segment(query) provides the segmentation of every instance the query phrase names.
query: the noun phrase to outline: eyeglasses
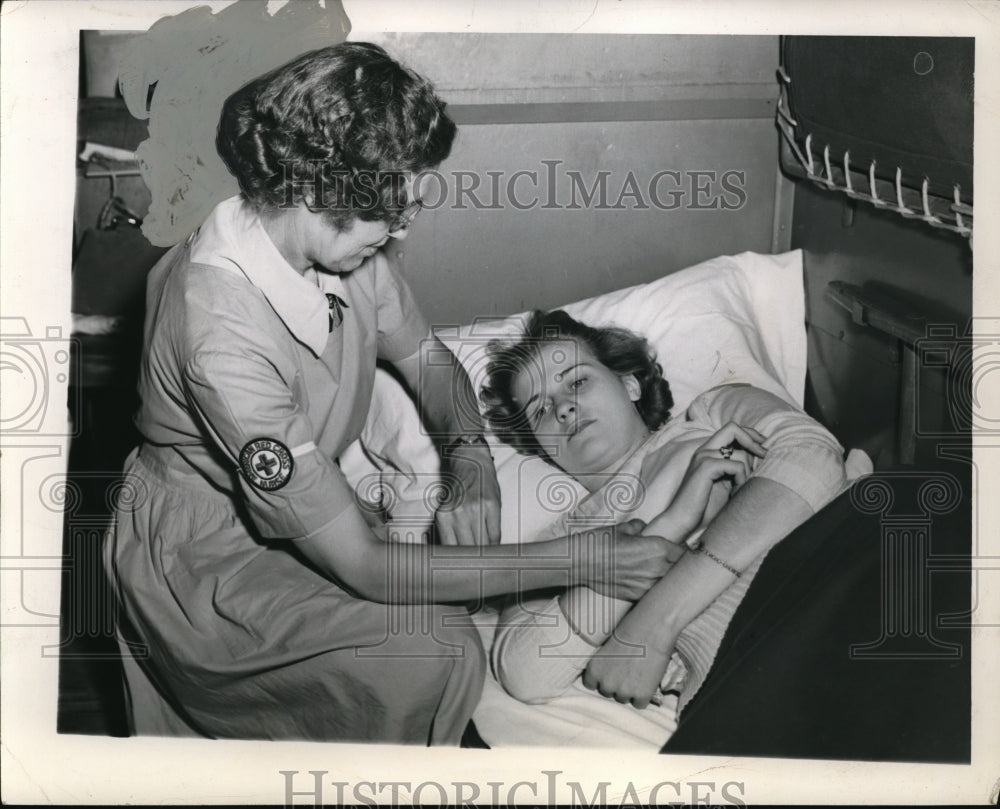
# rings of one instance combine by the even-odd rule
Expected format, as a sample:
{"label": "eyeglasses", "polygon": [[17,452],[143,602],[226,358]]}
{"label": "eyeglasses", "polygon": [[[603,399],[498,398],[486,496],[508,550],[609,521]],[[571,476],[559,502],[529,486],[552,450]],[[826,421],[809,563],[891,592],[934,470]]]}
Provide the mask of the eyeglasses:
{"label": "eyeglasses", "polygon": [[423,200],[417,199],[407,205],[398,213],[392,215],[389,219],[390,233],[406,230],[412,223],[417,216],[424,208]]}

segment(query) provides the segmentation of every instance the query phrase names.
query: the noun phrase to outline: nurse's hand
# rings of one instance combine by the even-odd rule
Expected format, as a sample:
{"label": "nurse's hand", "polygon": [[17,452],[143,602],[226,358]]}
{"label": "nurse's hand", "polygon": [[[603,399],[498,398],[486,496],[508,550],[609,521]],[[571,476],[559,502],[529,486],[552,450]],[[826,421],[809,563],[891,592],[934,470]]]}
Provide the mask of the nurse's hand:
{"label": "nurse's hand", "polygon": [[673,565],[685,552],[685,548],[658,536],[643,535],[646,524],[637,518],[616,525],[584,531],[571,535],[574,564],[574,583],[584,585],[601,594],[626,601],[635,601],[660,580]]}
{"label": "nurse's hand", "polygon": [[484,444],[464,444],[452,448],[442,457],[441,475],[445,496],[436,513],[438,543],[445,545],[470,545],[498,544],[500,540],[500,490],[493,461],[488,446]]}

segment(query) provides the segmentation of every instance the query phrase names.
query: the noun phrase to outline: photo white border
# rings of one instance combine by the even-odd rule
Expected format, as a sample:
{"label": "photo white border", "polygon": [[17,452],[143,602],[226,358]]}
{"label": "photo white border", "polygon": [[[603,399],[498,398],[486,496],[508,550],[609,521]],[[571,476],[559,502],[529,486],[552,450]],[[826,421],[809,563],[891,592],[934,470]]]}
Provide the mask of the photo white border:
{"label": "photo white border", "polygon": [[[57,661],[39,656],[40,646],[58,643],[56,627],[4,627],[1,647],[3,801],[14,803],[283,803],[285,786],[278,770],[327,770],[325,781],[491,782],[546,781],[542,770],[560,770],[559,783],[610,781],[609,802],[631,782],[639,793],[662,781],[744,782],[746,803],[992,803],[1000,780],[999,626],[974,630],[972,765],[942,765],[645,755],[579,750],[437,750],[383,746],[90,737],[55,734]],[[975,202],[974,315],[1000,320],[999,229],[994,226],[999,208],[1000,6],[986,2],[763,2],[751,4],[728,0],[706,3],[629,0],[436,2],[344,0],[354,31],[447,31],[720,34],[828,34],[976,36]],[[71,263],[75,125],[78,89],[78,30],[143,30],[159,18],[199,4],[221,9],[230,2],[14,0],[0,7],[2,46],[2,199],[0,203],[3,314],[70,331],[68,267]],[[2,483],[4,506],[0,526],[5,557],[16,556],[21,474],[5,450]],[[981,553],[1000,559],[1000,529],[994,494],[978,498],[974,518]],[[996,445],[977,441],[978,492],[1000,492]],[[1000,571],[980,573],[979,612],[1000,625]],[[4,559],[3,617],[16,613],[21,594]],[[61,536],[50,515],[24,515],[26,525],[51,532],[52,556],[60,556]],[[52,602],[51,593],[27,594],[32,603]],[[555,800],[570,800],[565,790]]]}

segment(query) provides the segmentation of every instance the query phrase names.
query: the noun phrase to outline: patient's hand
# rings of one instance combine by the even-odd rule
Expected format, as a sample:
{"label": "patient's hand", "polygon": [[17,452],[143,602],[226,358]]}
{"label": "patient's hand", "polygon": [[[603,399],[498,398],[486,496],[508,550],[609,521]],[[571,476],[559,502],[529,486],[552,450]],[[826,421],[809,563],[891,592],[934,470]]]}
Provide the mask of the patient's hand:
{"label": "patient's hand", "polygon": [[597,651],[591,659],[583,676],[584,687],[596,690],[605,697],[613,698],[620,703],[630,703],[638,709],[646,708],[657,694],[668,665],[673,649],[672,643],[668,648],[654,648],[645,639],[648,635],[641,626],[641,622],[630,621],[628,614],[619,624],[614,633]]}
{"label": "patient's hand", "polygon": [[695,452],[682,482],[672,502],[661,517],[671,520],[676,527],[677,541],[682,541],[691,533],[711,520],[722,508],[732,492],[744,484],[751,473],[750,456],[762,458],[766,453],[763,444],[765,437],[754,429],[730,422],[720,429]]}
{"label": "patient's hand", "polygon": [[[694,531],[707,525],[719,513],[729,500],[734,488],[729,479],[723,478],[707,484],[702,491],[698,492],[696,498],[675,498],[668,508],[649,521],[645,533],[662,536],[683,547],[686,543],[690,544],[690,538]],[[698,501],[704,497],[704,503]]]}

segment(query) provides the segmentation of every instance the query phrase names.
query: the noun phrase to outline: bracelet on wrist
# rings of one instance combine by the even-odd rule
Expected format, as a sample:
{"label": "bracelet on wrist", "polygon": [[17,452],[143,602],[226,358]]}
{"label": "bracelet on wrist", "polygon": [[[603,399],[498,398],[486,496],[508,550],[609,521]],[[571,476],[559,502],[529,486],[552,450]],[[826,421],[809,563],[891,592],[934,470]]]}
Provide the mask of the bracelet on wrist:
{"label": "bracelet on wrist", "polygon": [[694,553],[704,555],[728,571],[738,579],[741,578],[741,572],[708,550],[703,544],[700,544],[691,550]]}

